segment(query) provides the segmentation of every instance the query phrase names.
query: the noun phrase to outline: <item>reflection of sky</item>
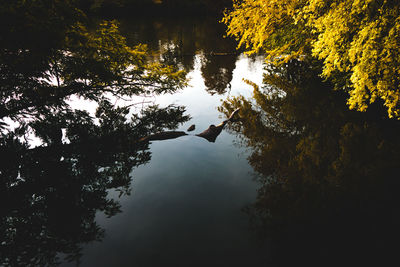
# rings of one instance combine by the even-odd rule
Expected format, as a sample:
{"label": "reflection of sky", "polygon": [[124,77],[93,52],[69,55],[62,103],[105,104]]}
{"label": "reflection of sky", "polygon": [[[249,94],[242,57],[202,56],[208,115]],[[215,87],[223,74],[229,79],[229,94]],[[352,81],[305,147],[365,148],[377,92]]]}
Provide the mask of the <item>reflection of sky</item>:
{"label": "reflection of sky", "polygon": [[[260,262],[260,249],[254,243],[248,227],[248,219],[241,209],[255,200],[257,184],[252,180],[251,167],[247,164],[245,152],[233,144],[234,137],[223,131],[214,144],[204,139],[192,136],[186,136],[171,140],[154,142],[151,145],[152,158],[150,163],[133,170],[132,195],[121,199],[122,213],[110,219],[106,219],[102,214],[97,215],[99,224],[106,229],[106,237],[102,242],[91,244],[84,251],[82,266],[253,266]],[[243,82],[242,77],[260,84],[262,79],[262,58],[252,63],[242,55],[238,60],[233,75],[231,91],[224,95],[209,95],[206,91],[200,71],[199,58],[197,58],[194,70],[190,74],[190,87],[176,94],[157,97],[156,102],[162,106],[171,104],[184,105],[193,119],[180,128],[184,131],[190,124],[196,124],[195,134],[201,132],[211,124],[217,124],[223,120],[216,108],[226,96],[242,94],[247,96],[252,92],[252,88]]]}
{"label": "reflection of sky", "polygon": [[157,101],[160,105],[165,106],[172,103],[179,105],[185,105],[187,108],[187,113],[192,116],[192,120],[186,123],[187,125],[196,124],[196,132],[201,129],[204,130],[211,124],[215,124],[221,121],[220,115],[216,109],[221,104],[221,100],[225,99],[228,95],[233,96],[241,94],[248,97],[252,92],[252,88],[241,80],[244,78],[248,79],[261,85],[262,80],[262,68],[263,60],[260,56],[257,61],[253,62],[245,56],[240,56],[236,63],[236,66],[233,72],[233,77],[231,83],[231,90],[223,95],[211,95],[206,92],[203,78],[200,71],[200,60],[198,55],[195,61],[194,71],[190,72],[188,76],[190,79],[190,86],[184,90],[175,94],[158,96]]}
{"label": "reflection of sky", "polygon": [[[115,97],[109,96],[112,102],[122,106],[128,104],[146,102],[150,101],[163,107],[173,104],[186,106],[187,112],[194,118],[186,124],[188,125],[202,123],[197,126],[207,126],[218,121],[209,121],[209,119],[213,119],[217,120],[220,115],[216,109],[226,97],[239,95],[250,96],[252,91],[252,87],[243,82],[242,78],[250,80],[258,84],[262,83],[262,72],[263,58],[259,57],[254,61],[243,55],[237,60],[231,83],[231,90],[223,95],[211,95],[206,92],[203,78],[200,71],[201,65],[200,59],[201,55],[196,55],[194,70],[188,73],[188,78],[190,79],[189,86],[183,90],[172,94],[166,94],[144,99],[139,96],[135,97],[130,101],[116,100]],[[96,102],[84,100],[73,95],[68,102],[71,107],[75,109],[87,110],[93,117],[97,106]],[[139,104],[137,107],[138,111],[143,106]]]}

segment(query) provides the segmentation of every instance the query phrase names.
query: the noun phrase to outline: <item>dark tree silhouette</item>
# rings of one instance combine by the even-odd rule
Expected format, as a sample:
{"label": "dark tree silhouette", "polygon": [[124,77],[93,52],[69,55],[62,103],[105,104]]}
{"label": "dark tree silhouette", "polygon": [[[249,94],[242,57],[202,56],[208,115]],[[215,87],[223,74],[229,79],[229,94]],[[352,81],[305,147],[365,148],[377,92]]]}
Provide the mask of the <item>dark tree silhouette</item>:
{"label": "dark tree silhouette", "polygon": [[400,234],[398,227],[400,220],[398,204],[400,200],[397,190],[400,184],[399,176],[400,144],[398,137],[400,132],[400,125],[397,121],[387,119],[385,110],[378,104],[365,113],[349,111],[346,106],[344,93],[332,90],[332,84],[322,81],[314,64],[302,61],[292,61],[279,68],[268,67],[263,88],[254,85],[254,96],[250,100],[243,97],[232,98],[224,103],[221,110],[228,114],[235,108],[240,108],[241,122],[229,125],[231,131],[239,136],[243,145],[253,149],[248,161],[260,175],[257,201],[246,209],[259,236],[269,238],[272,257],[272,266],[291,266],[295,265],[320,266],[351,266],[360,265],[367,266],[388,265],[398,262],[395,243]]}
{"label": "dark tree silhouette", "polygon": [[[95,214],[100,211],[111,217],[120,211],[118,200],[108,198],[108,191],[118,191],[120,195],[129,194],[132,169],[150,160],[149,144],[137,142],[141,137],[167,129],[176,129],[179,124],[188,120],[183,107],[170,106],[164,108],[149,106],[139,114],[134,114],[129,118],[130,106],[116,107],[109,100],[110,96],[119,98],[176,91],[185,85],[185,73],[175,66],[149,60],[146,45],[129,46],[119,31],[117,21],[102,21],[98,23],[90,21],[77,1],[39,0],[35,1],[1,1],[0,7],[0,202],[0,266],[40,266],[57,265],[60,255],[64,254],[69,260],[79,261],[82,244],[102,239],[104,231],[95,222]],[[67,102],[72,95],[97,102],[98,107],[94,118],[85,111],[72,109]],[[33,137],[40,137],[41,143],[35,146],[28,140]]]}
{"label": "dark tree silhouette", "polygon": [[[130,122],[126,118],[129,108],[113,108],[108,101],[102,100],[95,116],[101,123],[95,124],[87,112],[72,112],[52,114],[50,120],[32,122],[32,128],[43,141],[43,145],[31,148],[17,137],[24,132],[22,128],[1,138],[0,153],[2,160],[1,169],[0,199],[2,204],[0,210],[1,264],[13,266],[43,266],[57,264],[59,253],[66,255],[69,260],[79,261],[81,246],[86,243],[102,239],[104,231],[95,222],[95,215],[99,210],[110,217],[118,213],[120,206],[117,199],[107,198],[109,190],[120,192],[120,196],[130,192],[131,172],[134,168],[149,161],[151,157],[147,143],[138,142],[141,136],[165,129],[174,129],[181,123],[187,121],[188,117],[183,115],[184,109],[180,107],[172,107],[164,108],[152,107],[146,110],[140,115],[134,115]],[[53,133],[53,132],[63,129],[68,142],[55,139]]]}

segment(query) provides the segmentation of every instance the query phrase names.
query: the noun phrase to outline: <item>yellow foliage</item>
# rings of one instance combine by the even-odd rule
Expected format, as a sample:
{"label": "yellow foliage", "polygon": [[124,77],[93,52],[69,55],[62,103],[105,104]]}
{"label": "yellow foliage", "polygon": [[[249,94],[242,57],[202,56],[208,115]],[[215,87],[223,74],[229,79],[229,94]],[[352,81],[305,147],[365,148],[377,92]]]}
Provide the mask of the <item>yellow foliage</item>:
{"label": "yellow foliage", "polygon": [[[187,85],[186,77],[186,72],[171,65],[166,65],[159,62],[151,62],[148,58],[148,50],[146,45],[140,44],[133,46],[129,46],[126,42],[125,37],[120,34],[117,21],[102,21],[96,29],[91,31],[81,23],[77,23],[66,33],[65,50],[69,57],[77,59],[82,62],[91,62],[83,66],[73,65],[73,72],[67,64],[61,72],[63,80],[67,82],[74,81],[83,77],[91,81],[91,86],[117,86],[120,93],[128,95],[136,94],[159,93],[171,92]],[[65,60],[67,63],[72,60]]]}
{"label": "yellow foliage", "polygon": [[347,90],[350,96],[348,102],[350,108],[365,111],[370,103],[381,99],[388,110],[389,117],[400,118],[400,23],[400,2],[384,0],[289,0],[285,1],[269,0],[235,0],[233,11],[226,13],[223,20],[228,26],[228,35],[235,36],[239,41],[239,46],[244,46],[251,52],[265,51],[268,61],[278,64],[293,57],[312,56],[323,61],[324,65],[322,75],[328,78],[338,73],[349,74],[350,78],[349,86],[343,89]]}
{"label": "yellow foliage", "polygon": [[233,11],[226,13],[222,21],[228,25],[228,29],[227,34],[236,37],[239,42],[239,47],[243,46],[247,49],[249,53],[255,53],[261,50],[266,51],[269,60],[279,62],[286,61],[291,58],[296,57],[307,51],[309,33],[305,29],[303,24],[296,23],[295,18],[298,5],[301,5],[303,1],[299,0],[294,0],[282,1],[276,0],[264,1],[260,0],[252,1],[245,1],[235,0]]}

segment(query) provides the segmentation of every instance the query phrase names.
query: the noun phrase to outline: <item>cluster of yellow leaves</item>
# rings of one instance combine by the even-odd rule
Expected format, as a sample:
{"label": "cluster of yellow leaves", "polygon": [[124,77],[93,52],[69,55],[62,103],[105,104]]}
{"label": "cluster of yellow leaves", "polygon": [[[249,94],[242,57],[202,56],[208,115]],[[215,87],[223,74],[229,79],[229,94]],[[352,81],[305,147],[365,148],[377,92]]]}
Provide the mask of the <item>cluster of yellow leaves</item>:
{"label": "cluster of yellow leaves", "polygon": [[285,1],[269,0],[236,0],[233,11],[226,13],[223,20],[228,26],[228,35],[237,37],[240,46],[244,46],[252,52],[263,50],[267,55],[268,60],[275,63],[281,63],[283,59],[311,55],[323,61],[324,65],[322,75],[327,78],[338,72],[350,75],[350,83],[345,89],[349,91],[350,96],[348,102],[350,108],[365,111],[369,104],[380,98],[388,110],[389,117],[400,118],[400,23],[400,2],[387,0],[289,0]]}
{"label": "cluster of yellow leaves", "polygon": [[[261,50],[267,53],[267,58],[272,61],[285,61],[291,58],[299,56],[307,52],[309,46],[307,41],[309,38],[309,34],[303,24],[296,23],[295,14],[301,1],[297,0],[289,0],[285,1],[273,0],[267,1],[259,0],[253,1],[247,0],[243,1],[239,0],[235,0],[232,11],[225,14],[222,22],[228,25],[227,34],[236,37],[239,41],[239,47],[244,46],[248,51],[248,53],[255,53]],[[296,34],[296,38],[292,37]]]}

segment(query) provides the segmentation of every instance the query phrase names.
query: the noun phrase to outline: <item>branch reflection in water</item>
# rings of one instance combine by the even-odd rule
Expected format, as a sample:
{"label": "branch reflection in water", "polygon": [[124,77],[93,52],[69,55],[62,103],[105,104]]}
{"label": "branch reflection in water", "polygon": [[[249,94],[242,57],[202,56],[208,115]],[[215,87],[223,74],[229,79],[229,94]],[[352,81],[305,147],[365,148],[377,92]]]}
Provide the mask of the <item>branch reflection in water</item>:
{"label": "branch reflection in water", "polygon": [[316,62],[292,61],[280,67],[269,66],[261,88],[254,84],[253,98],[235,97],[226,100],[219,109],[227,114],[240,107],[240,122],[228,126],[229,130],[239,137],[243,146],[251,148],[252,152],[247,160],[259,174],[259,185],[257,201],[245,208],[258,235],[269,240],[273,257],[271,261],[272,266],[388,266],[398,261],[396,244],[399,237],[400,213],[399,207],[400,195],[398,191],[400,184],[400,125],[398,121],[386,119],[386,110],[381,109],[380,104],[373,105],[364,113],[349,111],[345,101],[346,97],[344,93],[332,90],[333,85],[320,79],[313,67]]}
{"label": "branch reflection in water", "polygon": [[[58,264],[60,252],[70,260],[79,262],[82,244],[103,239],[104,232],[95,221],[96,212],[102,212],[111,217],[120,212],[120,203],[107,197],[109,190],[119,192],[120,196],[130,193],[131,169],[150,161],[149,145],[137,142],[141,137],[168,129],[172,130],[189,119],[183,106],[149,106],[140,113],[128,117],[130,107],[116,107],[106,96],[110,94],[118,98],[173,92],[186,86],[186,73],[175,65],[168,65],[158,62],[150,62],[145,45],[129,46],[119,30],[117,21],[90,21],[76,1],[39,1],[9,1],[0,3],[0,39],[0,156],[2,160],[0,167],[0,254],[0,266],[46,266]],[[72,108],[68,103],[69,97],[79,97],[96,102],[98,107],[94,117],[84,111]],[[33,137],[41,140],[35,148],[30,140]]]}
{"label": "branch reflection in water", "polygon": [[[37,134],[44,142],[42,146],[30,148],[23,142],[19,140],[17,134],[11,133],[1,139],[0,153],[2,160],[1,170],[2,178],[0,199],[2,203],[0,228],[2,244],[1,264],[14,266],[27,265],[51,265],[57,262],[59,253],[65,254],[69,260],[79,262],[81,247],[86,243],[103,239],[104,232],[95,221],[96,212],[103,212],[109,217],[116,215],[121,210],[118,200],[110,199],[107,193],[111,190],[119,192],[119,196],[129,194],[131,189],[131,170],[151,160],[148,144],[137,141],[141,136],[165,129],[175,129],[179,124],[189,120],[188,116],[183,115],[184,109],[180,107],[170,107],[162,109],[157,107],[148,108],[143,114],[134,116],[129,123],[125,117],[127,110],[120,108],[111,108],[109,102],[102,102],[95,116],[101,123],[97,126],[86,112],[73,112],[65,114],[53,114],[49,120],[37,122],[32,126]],[[51,134],[57,130],[64,129],[69,143],[62,143]]]}
{"label": "branch reflection in water", "polygon": [[143,43],[148,44],[149,50],[153,52],[154,61],[160,61],[164,63],[177,65],[183,68],[188,72],[192,71],[195,66],[195,55],[200,55],[201,72],[207,92],[212,95],[216,94],[221,95],[227,92],[231,88],[230,84],[232,80],[233,74],[240,52],[236,50],[236,42],[230,38],[222,38],[225,34],[225,28],[223,24],[218,23],[218,19],[210,16],[202,17],[191,17],[179,16],[174,19],[166,17],[142,17],[126,19],[122,19],[122,29],[127,38],[128,42],[132,44]]}

